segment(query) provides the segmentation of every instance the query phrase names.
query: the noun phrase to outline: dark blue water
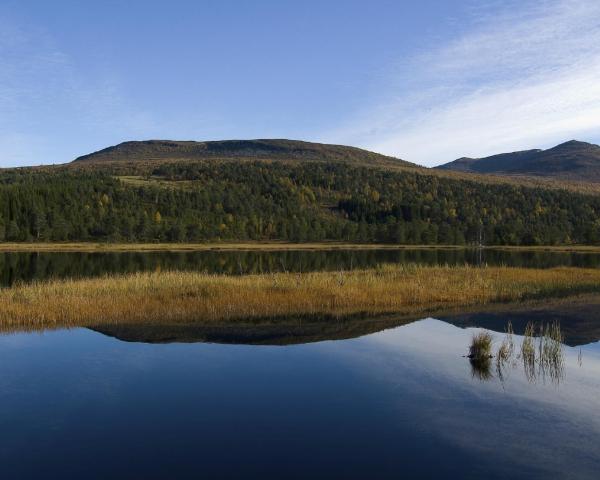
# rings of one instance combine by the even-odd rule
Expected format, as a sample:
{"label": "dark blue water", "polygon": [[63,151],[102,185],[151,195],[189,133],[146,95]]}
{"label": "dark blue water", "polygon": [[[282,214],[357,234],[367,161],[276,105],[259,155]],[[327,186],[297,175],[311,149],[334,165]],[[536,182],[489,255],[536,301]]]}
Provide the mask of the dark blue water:
{"label": "dark blue water", "polygon": [[[86,329],[0,336],[0,466],[2,479],[27,478],[325,478],[329,479],[402,478],[559,478],[596,479],[600,469],[600,344],[596,342],[576,347],[565,347],[566,369],[560,384],[548,381],[528,381],[517,364],[501,383],[495,376],[486,382],[474,377],[469,361],[462,357],[474,331],[430,318],[354,339],[285,346],[259,346],[200,343],[153,344],[126,342]],[[578,360],[580,347],[583,360],[580,367]]]}
{"label": "dark blue water", "polygon": [[428,265],[447,264],[451,265],[482,264],[542,268],[561,266],[590,267],[600,267],[600,253],[497,250],[457,249],[417,249],[388,250],[390,249],[297,251],[223,251],[159,252],[0,252],[0,286],[8,286],[20,281],[45,280],[50,278],[83,277],[98,276],[107,274],[162,270],[188,270],[230,274],[263,273],[282,271],[301,272],[375,267],[387,263],[414,263]]}

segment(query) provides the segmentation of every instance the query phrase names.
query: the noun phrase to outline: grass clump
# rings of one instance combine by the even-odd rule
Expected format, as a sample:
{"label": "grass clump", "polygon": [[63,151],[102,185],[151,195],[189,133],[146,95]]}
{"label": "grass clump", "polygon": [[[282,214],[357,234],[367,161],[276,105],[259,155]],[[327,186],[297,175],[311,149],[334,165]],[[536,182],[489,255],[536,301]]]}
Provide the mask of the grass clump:
{"label": "grass clump", "polygon": [[492,358],[492,344],[493,340],[492,336],[489,332],[485,331],[481,331],[474,334],[472,338],[471,344],[469,348],[469,353],[468,357],[473,359]]}
{"label": "grass clump", "polygon": [[473,377],[482,380],[488,380],[492,378],[491,365],[493,336],[488,332],[483,330],[473,334],[469,351],[468,357],[471,365]]}

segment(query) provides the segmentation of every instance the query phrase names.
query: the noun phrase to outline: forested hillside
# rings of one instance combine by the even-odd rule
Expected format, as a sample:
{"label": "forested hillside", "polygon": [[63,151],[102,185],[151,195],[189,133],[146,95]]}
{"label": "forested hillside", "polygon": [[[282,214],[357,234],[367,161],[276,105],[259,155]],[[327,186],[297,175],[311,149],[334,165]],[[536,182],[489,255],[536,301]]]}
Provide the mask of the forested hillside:
{"label": "forested hillside", "polygon": [[417,170],[395,171],[351,165],[344,162],[284,162],[250,160],[242,162],[230,161],[154,162],[127,172],[121,167],[85,168],[71,167],[8,170],[0,171],[0,241],[73,241],[176,242],[262,240],[312,241],[333,240],[419,244],[461,244],[482,242],[489,245],[528,245],[570,243],[594,244],[600,242],[600,197],[557,189],[542,189],[513,184],[490,184],[421,173]]}

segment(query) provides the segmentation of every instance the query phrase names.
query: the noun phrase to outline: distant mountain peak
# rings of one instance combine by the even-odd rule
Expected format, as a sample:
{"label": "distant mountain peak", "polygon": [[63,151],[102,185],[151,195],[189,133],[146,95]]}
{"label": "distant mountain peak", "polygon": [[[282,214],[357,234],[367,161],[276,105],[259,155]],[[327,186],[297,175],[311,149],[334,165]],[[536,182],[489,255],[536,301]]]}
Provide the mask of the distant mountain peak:
{"label": "distant mountain peak", "polygon": [[585,150],[590,149],[594,150],[595,149],[600,149],[599,146],[591,143],[574,140],[570,140],[560,144],[552,148],[548,149],[548,151],[566,150],[585,149]]}
{"label": "distant mountain peak", "polygon": [[557,146],[557,147],[566,146],[587,146],[585,147],[594,146],[596,147],[599,146],[588,142],[586,142],[573,139],[568,141],[567,141],[558,145]]}
{"label": "distant mountain peak", "polygon": [[570,140],[547,150],[538,149],[499,154],[487,157],[474,159],[464,157],[436,167],[438,169],[487,174],[516,175],[539,176],[570,180],[600,182],[600,146],[590,143],[574,140]]}

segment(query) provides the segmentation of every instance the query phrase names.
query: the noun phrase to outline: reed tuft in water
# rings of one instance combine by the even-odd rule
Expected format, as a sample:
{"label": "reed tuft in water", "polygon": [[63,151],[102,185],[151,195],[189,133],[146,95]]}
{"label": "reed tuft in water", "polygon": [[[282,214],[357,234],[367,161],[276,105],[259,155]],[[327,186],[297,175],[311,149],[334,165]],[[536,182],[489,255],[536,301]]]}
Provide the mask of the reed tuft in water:
{"label": "reed tuft in water", "polygon": [[468,357],[473,359],[492,358],[492,346],[493,340],[492,336],[489,332],[485,331],[480,331],[473,334],[471,344],[469,348],[469,352]]}
{"label": "reed tuft in water", "polygon": [[482,330],[473,334],[467,357],[468,357],[471,365],[473,377],[482,380],[490,380],[493,376],[491,369],[492,349],[493,337],[489,332]]}

